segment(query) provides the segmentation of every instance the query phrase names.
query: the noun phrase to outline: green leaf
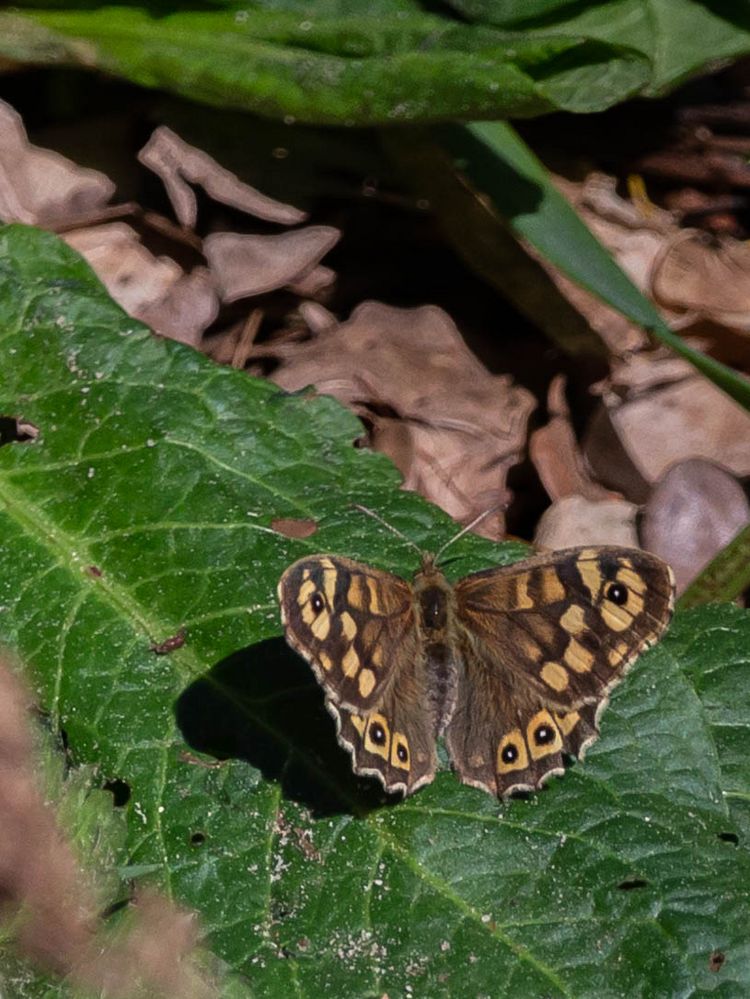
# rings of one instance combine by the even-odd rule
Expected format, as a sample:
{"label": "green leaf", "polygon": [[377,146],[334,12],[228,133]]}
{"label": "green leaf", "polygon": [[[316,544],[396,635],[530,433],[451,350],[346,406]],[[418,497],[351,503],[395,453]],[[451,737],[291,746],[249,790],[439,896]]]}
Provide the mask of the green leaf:
{"label": "green leaf", "polygon": [[664,322],[655,306],[630,280],[553,185],[544,167],[509,124],[497,122],[442,127],[438,134],[474,187],[490,197],[515,234],[529,242],[548,261],[569,277],[630,319],[648,330],[652,335],[688,361],[746,409],[750,409],[750,383],[727,366],[692,348]]}
{"label": "green leaf", "polygon": [[688,0],[622,0],[612,3],[457,3],[460,19],[438,5],[396,0],[383,0],[363,6],[355,0],[320,0],[300,5],[299,0],[268,3],[213,3],[214,10],[176,11],[167,3],[65,9],[61,3],[24,4],[14,13],[0,14],[0,52],[8,58],[35,63],[93,66],[145,86],[160,87],[215,106],[241,108],[277,118],[288,116],[310,123],[384,124],[396,122],[529,116],[554,110],[597,111],[636,94],[659,92],[716,61],[738,57],[750,50],[750,17],[739,1],[720,6]]}
{"label": "green leaf", "polygon": [[[28,666],[43,703],[66,733],[71,755],[131,788],[123,874],[156,883],[199,912],[210,947],[234,969],[234,995],[462,995],[565,996],[747,994],[750,861],[743,801],[747,801],[750,615],[733,608],[703,609],[678,617],[668,638],[640,660],[604,714],[601,738],[583,763],[533,797],[503,804],[441,772],[434,783],[406,802],[383,804],[380,789],[353,777],[309,670],[284,644],[274,597],[275,583],[288,562],[315,549],[347,554],[407,575],[415,570],[415,552],[350,506],[355,501],[375,508],[422,547],[436,548],[454,531],[447,519],[415,496],[398,491],[398,475],[383,457],[351,446],[361,426],[334,401],[309,392],[292,395],[213,363],[182,345],[156,339],[114,305],[83,263],[54,237],[18,226],[0,230],[0,415],[22,417],[41,431],[36,441],[0,446],[0,637]],[[451,575],[522,556],[523,548],[467,537],[456,543]],[[294,541],[272,530],[275,518],[313,518],[317,534]],[[185,627],[185,644],[162,656],[150,649]]]}

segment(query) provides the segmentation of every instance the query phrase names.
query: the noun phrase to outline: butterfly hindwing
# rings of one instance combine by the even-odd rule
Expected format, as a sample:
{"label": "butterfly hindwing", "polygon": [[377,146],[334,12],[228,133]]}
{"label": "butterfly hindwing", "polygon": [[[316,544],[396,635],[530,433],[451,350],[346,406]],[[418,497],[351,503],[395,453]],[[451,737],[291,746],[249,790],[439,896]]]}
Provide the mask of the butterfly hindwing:
{"label": "butterfly hindwing", "polygon": [[354,713],[328,702],[327,706],[336,721],[339,742],[352,754],[354,773],[377,777],[388,792],[400,791],[407,795],[433,780],[437,765],[436,732],[431,713],[427,710],[428,694],[424,682],[427,674],[419,660],[404,660],[398,673],[398,682],[388,690],[378,708],[367,715]]}

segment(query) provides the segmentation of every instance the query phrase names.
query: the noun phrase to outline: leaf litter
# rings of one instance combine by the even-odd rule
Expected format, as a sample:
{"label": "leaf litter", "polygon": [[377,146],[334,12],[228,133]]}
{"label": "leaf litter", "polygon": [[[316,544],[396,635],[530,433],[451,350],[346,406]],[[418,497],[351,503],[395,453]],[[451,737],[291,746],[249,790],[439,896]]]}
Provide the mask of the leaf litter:
{"label": "leaf litter", "polygon": [[[549,276],[607,347],[610,367],[604,378],[573,386],[576,396],[589,389],[583,419],[571,420],[564,376],[550,369],[545,400],[537,394],[538,375],[530,377],[528,356],[517,369],[495,372],[466,344],[467,335],[441,306],[397,307],[381,301],[363,301],[342,319],[325,305],[336,300],[337,273],[324,260],[346,234],[340,227],[317,223],[309,210],[269,196],[165,125],[157,126],[138,159],[162,179],[178,225],[146,207],[140,217],[160,221],[136,231],[129,220],[112,221],[109,202],[116,189],[106,176],[28,143],[18,114],[5,104],[0,115],[0,150],[6,164],[0,196],[3,218],[50,225],[87,258],[114,297],[129,313],[162,334],[186,342],[224,363],[270,379],[291,393],[312,386],[349,406],[364,422],[363,444],[386,453],[402,473],[404,488],[420,492],[464,524],[494,504],[505,510],[478,528],[494,538],[515,529],[547,547],[610,540],[644,544],[636,510],[650,499],[651,517],[664,494],[659,486],[673,465],[693,459],[719,460],[740,489],[750,474],[750,416],[683,361],[650,344],[648,336],[552,270]],[[746,335],[750,256],[736,236],[724,233],[715,245],[701,231],[682,228],[674,210],[651,203],[637,187],[623,198],[613,177],[594,170],[580,182],[557,176],[560,188],[630,276],[691,342],[711,352],[727,329],[734,338]],[[31,163],[39,175],[51,174],[39,191],[56,187],[56,198],[32,197],[23,178]],[[217,206],[201,229],[196,187]],[[703,555],[679,573],[681,588],[705,563]],[[76,229],[76,218],[99,210],[107,218]],[[230,209],[240,229],[221,228],[221,205]],[[741,361],[750,371],[750,344]]]}

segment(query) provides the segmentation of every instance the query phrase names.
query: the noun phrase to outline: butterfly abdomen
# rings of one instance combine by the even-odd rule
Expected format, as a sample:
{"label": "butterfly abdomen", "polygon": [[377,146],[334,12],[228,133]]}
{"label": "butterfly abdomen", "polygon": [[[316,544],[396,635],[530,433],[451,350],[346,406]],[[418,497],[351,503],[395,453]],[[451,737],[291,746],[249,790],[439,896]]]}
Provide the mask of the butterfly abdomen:
{"label": "butterfly abdomen", "polygon": [[415,593],[417,605],[417,614],[428,675],[427,683],[428,699],[436,735],[442,734],[454,714],[457,695],[458,677],[452,632],[452,621],[455,610],[455,603],[451,589],[442,574],[436,570],[417,577],[415,581]]}

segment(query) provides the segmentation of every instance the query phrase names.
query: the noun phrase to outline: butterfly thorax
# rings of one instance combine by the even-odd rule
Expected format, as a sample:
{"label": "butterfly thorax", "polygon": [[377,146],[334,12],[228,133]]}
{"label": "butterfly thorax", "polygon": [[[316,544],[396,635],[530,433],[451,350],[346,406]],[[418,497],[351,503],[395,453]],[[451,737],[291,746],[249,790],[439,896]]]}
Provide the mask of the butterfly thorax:
{"label": "butterfly thorax", "polygon": [[429,673],[428,689],[430,706],[433,717],[436,734],[441,734],[449,723],[455,709],[458,680],[457,666],[453,639],[454,629],[455,600],[452,589],[442,572],[425,558],[422,570],[414,578],[415,611],[423,644],[426,667]]}

